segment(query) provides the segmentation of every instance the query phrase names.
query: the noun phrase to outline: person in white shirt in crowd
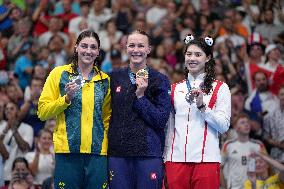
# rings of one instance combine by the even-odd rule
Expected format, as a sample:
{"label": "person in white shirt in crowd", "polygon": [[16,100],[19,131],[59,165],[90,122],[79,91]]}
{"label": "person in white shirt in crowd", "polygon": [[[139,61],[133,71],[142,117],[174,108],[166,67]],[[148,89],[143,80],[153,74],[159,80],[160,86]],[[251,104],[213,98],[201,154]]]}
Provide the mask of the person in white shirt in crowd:
{"label": "person in white shirt in crowd", "polygon": [[107,8],[106,5],[106,0],[94,0],[93,3],[93,7],[90,11],[89,16],[90,22],[88,23],[91,23],[91,29],[96,32],[100,31],[102,26],[110,19],[111,19],[113,15],[111,9]]}
{"label": "person in white shirt in crowd", "polygon": [[47,178],[52,176],[54,171],[55,163],[54,154],[52,150],[52,132],[46,129],[42,129],[38,134],[38,139],[36,142],[36,146],[35,151],[27,153],[25,156],[29,164],[29,168],[31,172],[34,177],[34,184],[38,185],[42,185],[43,181]]}
{"label": "person in white shirt in crowd", "polygon": [[237,137],[238,138],[226,141],[222,148],[222,174],[221,172],[222,177],[221,181],[223,188],[230,189],[242,189],[244,181],[247,179],[247,168],[250,154],[252,149],[256,151],[266,152],[265,148],[261,141],[250,139],[249,135],[251,130],[251,125],[249,117],[245,113],[241,113],[233,120],[233,127],[237,134]]}
{"label": "person in white shirt in crowd", "polygon": [[264,118],[263,127],[263,132],[264,140],[270,145],[271,149],[270,154],[272,158],[277,160],[282,163],[284,163],[284,86],[283,84],[280,88],[278,95],[279,101],[279,103],[275,110],[271,112]]}
{"label": "person in white shirt in crowd", "polygon": [[164,155],[165,166],[167,183],[169,188],[174,189],[197,189],[206,188],[215,189],[219,188],[220,178],[220,166],[221,158],[219,146],[219,135],[225,133],[228,129],[230,124],[231,110],[231,96],[230,91],[226,83],[215,80],[215,62],[213,58],[213,39],[209,37],[195,39],[192,35],[188,35],[185,39],[186,44],[184,52],[186,73],[185,72],[186,79],[181,82],[172,85],[171,94],[173,107],[173,111],[168,122]]}
{"label": "person in white shirt in crowd", "polygon": [[100,31],[98,34],[101,39],[103,39],[101,45],[101,49],[105,51],[106,53],[110,51],[112,47],[113,47],[118,44],[120,39],[123,35],[123,34],[121,31],[117,30],[116,24],[114,19],[109,19],[105,24],[105,29]]}
{"label": "person in white shirt in crowd", "polygon": [[68,27],[68,31],[70,35],[75,35],[72,37],[76,38],[73,40],[76,41],[76,39],[79,35],[81,32],[80,28],[80,24],[82,21],[86,21],[89,29],[91,27],[91,23],[89,19],[89,15],[91,3],[89,0],[83,0],[81,1],[80,2],[80,16],[78,16],[70,20]]}
{"label": "person in white shirt in crowd", "polygon": [[0,133],[2,133],[3,141],[6,150],[9,154],[9,158],[5,161],[4,166],[4,177],[5,181],[9,181],[11,178],[11,174],[12,164],[15,158],[22,156],[23,156],[31,149],[33,142],[33,130],[31,126],[22,122],[20,122],[17,115],[19,111],[19,109],[15,103],[11,102],[10,102],[6,104],[6,105],[4,114],[6,119],[6,124],[4,124],[0,125]]}
{"label": "person in white shirt in crowd", "polygon": [[153,6],[147,10],[146,15],[146,21],[149,28],[151,28],[155,27],[155,25],[159,24],[159,23],[163,17],[164,18],[167,14],[167,10],[165,1],[161,0],[156,0],[153,2]]}
{"label": "person in white shirt in crowd", "polygon": [[59,35],[64,39],[64,43],[67,47],[69,44],[69,38],[64,32],[60,31],[62,29],[63,25],[63,21],[60,19],[56,17],[51,17],[49,21],[48,31],[45,32],[38,37],[38,42],[40,46],[48,46],[48,44],[51,38],[55,35]]}
{"label": "person in white shirt in crowd", "polygon": [[274,22],[274,13],[273,9],[267,8],[267,10],[266,8],[262,14],[264,15],[264,21],[263,23],[256,26],[255,31],[259,33],[271,43],[273,42],[273,41],[277,36],[279,34],[284,31],[284,26],[282,25],[275,25]]}
{"label": "person in white shirt in crowd", "polygon": [[52,70],[55,67],[64,65],[67,63],[68,55],[68,47],[64,45],[64,40],[60,35],[56,34],[51,37],[49,42],[48,43],[49,54],[48,59],[49,66],[48,70]]}

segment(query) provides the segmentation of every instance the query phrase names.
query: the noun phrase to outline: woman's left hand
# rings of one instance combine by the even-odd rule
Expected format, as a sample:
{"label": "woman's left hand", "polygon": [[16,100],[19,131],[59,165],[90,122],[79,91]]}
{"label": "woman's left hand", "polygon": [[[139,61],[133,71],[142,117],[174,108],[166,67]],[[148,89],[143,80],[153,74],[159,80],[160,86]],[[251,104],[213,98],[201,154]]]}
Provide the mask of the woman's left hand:
{"label": "woman's left hand", "polygon": [[136,93],[137,98],[140,98],[144,96],[144,93],[146,89],[148,86],[148,78],[144,77],[136,77],[136,82],[137,88],[135,93]]}
{"label": "woman's left hand", "polygon": [[196,99],[196,105],[197,107],[201,106],[204,102],[203,101],[203,93],[201,89],[192,89],[192,91],[191,91],[194,95],[194,96]]}

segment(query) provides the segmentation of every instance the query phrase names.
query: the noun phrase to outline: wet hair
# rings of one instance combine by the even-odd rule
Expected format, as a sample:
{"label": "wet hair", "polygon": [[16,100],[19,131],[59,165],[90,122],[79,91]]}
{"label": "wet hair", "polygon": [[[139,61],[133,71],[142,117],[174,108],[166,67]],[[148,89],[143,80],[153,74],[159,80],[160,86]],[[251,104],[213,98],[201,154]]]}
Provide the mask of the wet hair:
{"label": "wet hair", "polygon": [[[192,45],[196,45],[198,47],[205,53],[207,57],[209,56],[211,57],[209,61],[205,63],[205,73],[203,90],[206,94],[210,93],[210,92],[213,87],[212,85],[215,79],[216,79],[215,68],[215,61],[213,57],[213,45],[209,46],[205,41],[205,39],[201,38],[195,38],[188,43],[187,43],[184,49],[184,55],[186,54],[188,47]],[[186,80],[187,79],[189,71],[185,66],[185,72],[184,70],[185,76]]]}
{"label": "wet hair", "polygon": [[149,46],[151,45],[151,39],[148,33],[143,30],[138,29],[133,31],[128,35],[128,37],[133,34],[139,34],[143,35],[147,37]]}
{"label": "wet hair", "polygon": [[[81,32],[77,39],[76,44],[76,45],[80,45],[79,44],[84,38],[91,37],[95,38],[98,44],[98,48],[100,48],[100,40],[98,34],[95,32],[90,30],[86,30],[82,32]],[[75,75],[78,75],[78,52],[76,52],[76,48],[74,48],[73,57],[72,55],[71,62],[71,66],[73,71]],[[99,54],[94,61],[94,65],[98,68],[97,69],[100,69],[101,61]],[[101,75],[100,70],[99,70],[99,74]]]}
{"label": "wet hair", "polygon": [[24,163],[28,170],[28,161],[23,157],[19,157],[17,158],[13,161],[12,168],[12,170],[14,170],[16,166],[17,163]]}

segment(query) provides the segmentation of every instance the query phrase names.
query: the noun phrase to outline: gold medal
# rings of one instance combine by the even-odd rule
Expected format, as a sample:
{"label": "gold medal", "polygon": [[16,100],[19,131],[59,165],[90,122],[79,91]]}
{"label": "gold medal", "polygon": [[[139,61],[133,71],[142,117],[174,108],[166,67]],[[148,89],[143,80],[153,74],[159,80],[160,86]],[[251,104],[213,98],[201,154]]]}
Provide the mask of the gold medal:
{"label": "gold medal", "polygon": [[146,69],[142,69],[140,70],[136,73],[136,77],[139,77],[148,78],[149,73],[148,72]]}

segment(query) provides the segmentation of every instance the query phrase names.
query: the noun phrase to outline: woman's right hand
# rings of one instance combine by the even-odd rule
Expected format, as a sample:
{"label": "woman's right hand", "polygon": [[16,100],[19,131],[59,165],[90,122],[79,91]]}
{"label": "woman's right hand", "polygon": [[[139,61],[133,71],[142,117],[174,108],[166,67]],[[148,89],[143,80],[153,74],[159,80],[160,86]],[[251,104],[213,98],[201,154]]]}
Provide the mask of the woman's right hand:
{"label": "woman's right hand", "polygon": [[66,95],[65,101],[69,104],[75,95],[75,94],[80,88],[79,84],[78,86],[74,81],[72,82],[67,83],[65,87]]}

